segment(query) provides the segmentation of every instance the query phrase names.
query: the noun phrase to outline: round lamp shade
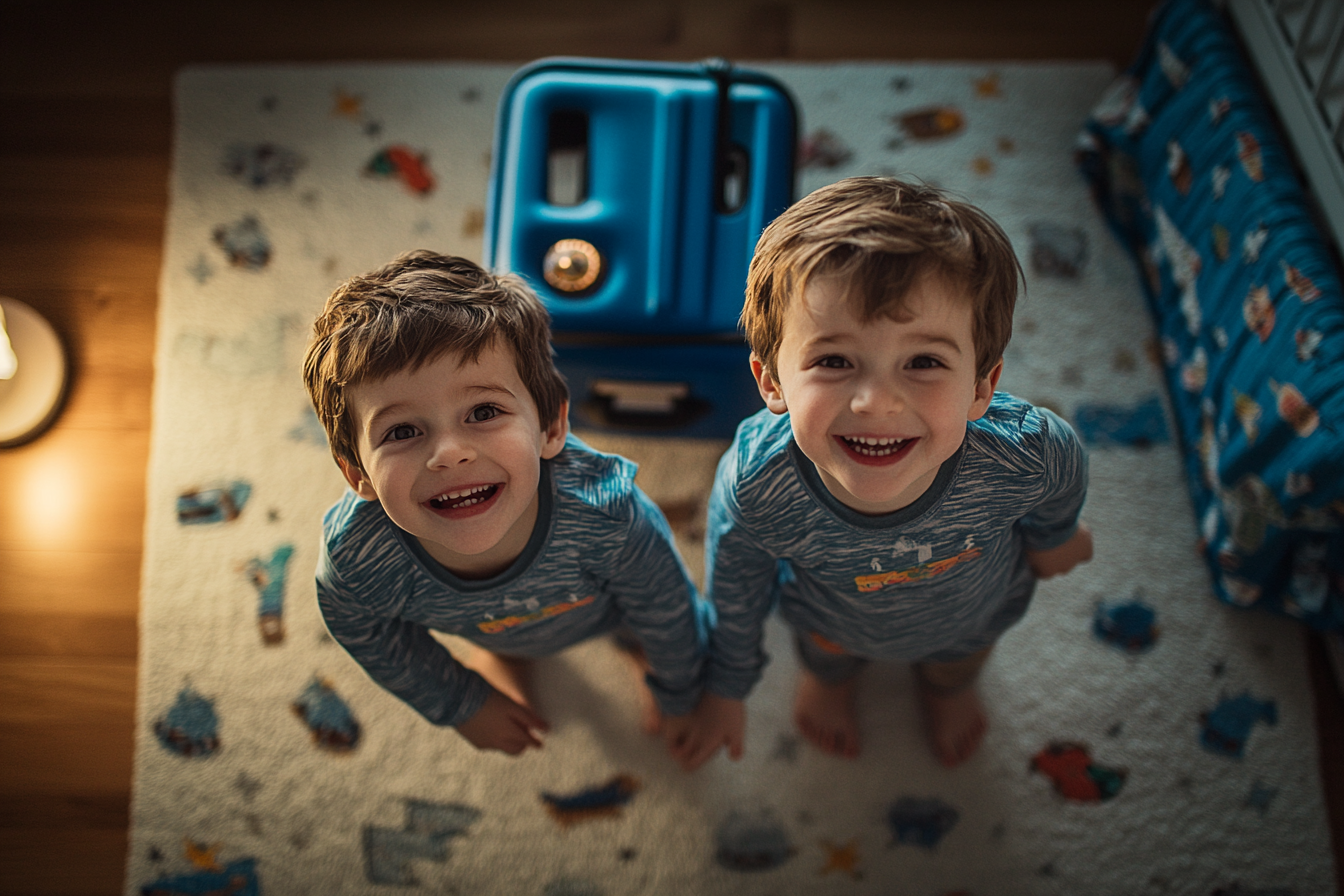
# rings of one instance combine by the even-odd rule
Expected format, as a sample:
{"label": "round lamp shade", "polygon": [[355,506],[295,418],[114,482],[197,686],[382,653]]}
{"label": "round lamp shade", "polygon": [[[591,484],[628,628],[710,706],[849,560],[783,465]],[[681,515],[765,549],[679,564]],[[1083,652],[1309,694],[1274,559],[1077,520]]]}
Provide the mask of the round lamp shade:
{"label": "round lamp shade", "polygon": [[17,369],[11,378],[0,381],[0,448],[12,447],[28,441],[41,434],[54,420],[64,399],[68,377],[67,356],[59,338],[49,323],[31,307],[14,299],[0,297],[4,326],[18,363]]}

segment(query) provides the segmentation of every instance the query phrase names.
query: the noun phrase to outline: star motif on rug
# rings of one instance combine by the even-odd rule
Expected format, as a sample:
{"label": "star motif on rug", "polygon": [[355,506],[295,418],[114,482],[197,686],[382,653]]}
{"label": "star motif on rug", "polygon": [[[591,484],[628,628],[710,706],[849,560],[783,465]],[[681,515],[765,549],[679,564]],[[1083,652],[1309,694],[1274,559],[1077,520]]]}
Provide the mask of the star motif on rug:
{"label": "star motif on rug", "polygon": [[217,858],[221,845],[217,843],[212,844],[197,843],[188,838],[184,838],[184,845],[185,856],[195,867],[205,870],[219,872],[222,868]]}
{"label": "star motif on rug", "polygon": [[335,92],[335,97],[333,111],[333,116],[355,119],[359,118],[362,112],[363,97],[338,88]]}
{"label": "star motif on rug", "polygon": [[859,841],[855,839],[838,846],[830,841],[824,840],[820,841],[822,847],[827,853],[826,865],[820,870],[819,874],[829,874],[832,870],[847,874],[855,880],[861,880],[863,876],[857,867],[860,858],[859,849]]}
{"label": "star motif on rug", "polygon": [[997,98],[1002,97],[1001,80],[1001,75],[995,71],[975,80],[974,85],[976,95],[981,98]]}

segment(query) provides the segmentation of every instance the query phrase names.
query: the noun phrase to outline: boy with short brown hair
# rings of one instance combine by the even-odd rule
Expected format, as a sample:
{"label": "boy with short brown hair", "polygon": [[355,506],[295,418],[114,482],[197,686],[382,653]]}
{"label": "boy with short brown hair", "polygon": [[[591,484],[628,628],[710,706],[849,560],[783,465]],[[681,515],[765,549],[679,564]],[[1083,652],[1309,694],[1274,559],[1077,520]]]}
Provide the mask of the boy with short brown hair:
{"label": "boy with short brown hair", "polygon": [[869,659],[913,661],[932,746],[941,763],[955,766],[976,751],[987,725],[974,682],[998,637],[1025,613],[1038,578],[1063,573],[1092,556],[1091,534],[1078,518],[1086,493],[1086,458],[1073,430],[1057,415],[996,391],[1021,273],[1009,239],[986,214],[933,188],[881,177],[860,177],[820,188],[784,212],[763,233],[752,262],[742,320],[753,350],[752,369],[767,408],[744,422],[719,466],[708,515],[706,591],[718,613],[703,699],[693,727],[673,748],[683,765],[694,768],[724,745],[740,756],[744,701],[763,668],[762,625],[775,604],[794,632],[802,669],[795,699],[795,720],[805,737],[827,753],[855,757],[861,744],[854,700],[856,674]]}
{"label": "boy with short brown hair", "polygon": [[[529,695],[528,662],[604,632],[617,632],[647,670],[643,691],[645,730],[675,735],[700,696],[705,611],[675,549],[662,512],[635,486],[633,462],[594,451],[567,432],[568,391],[553,361],[547,312],[522,278],[488,272],[466,259],[420,251],[339,286],[317,319],[304,367],[304,381],[350,491],[326,513],[317,578],[318,601],[329,631],[374,680],[436,724],[452,726],[476,747],[514,754],[542,745],[537,733],[548,728]],[[430,633],[456,634],[480,648],[465,666]]]}

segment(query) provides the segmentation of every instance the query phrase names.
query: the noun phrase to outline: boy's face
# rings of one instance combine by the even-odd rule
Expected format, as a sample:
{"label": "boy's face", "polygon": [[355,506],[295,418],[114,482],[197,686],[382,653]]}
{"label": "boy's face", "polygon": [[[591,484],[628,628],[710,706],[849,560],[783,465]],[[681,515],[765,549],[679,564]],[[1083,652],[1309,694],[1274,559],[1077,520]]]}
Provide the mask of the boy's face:
{"label": "boy's face", "polygon": [[452,352],[412,372],[408,370],[349,389],[347,401],[364,470],[342,460],[340,467],[359,497],[379,501],[395,524],[415,536],[435,559],[459,575],[481,577],[503,570],[521,552],[531,534],[537,515],[540,459],[555,457],[563,446],[567,430],[566,405],[552,426],[542,429],[535,403],[518,374],[510,348],[497,344],[484,349],[476,361],[465,364]]}
{"label": "boy's face", "polygon": [[1003,366],[1001,360],[987,377],[977,378],[971,300],[936,276],[925,276],[910,289],[901,318],[881,316],[866,322],[858,318],[843,281],[824,276],[814,278],[787,308],[783,338],[772,377],[753,357],[752,366],[767,406],[775,413],[789,412],[795,441],[816,467],[828,490],[843,504],[864,514],[887,514],[915,502],[933,482],[942,463],[959,450],[968,423],[986,412]]}

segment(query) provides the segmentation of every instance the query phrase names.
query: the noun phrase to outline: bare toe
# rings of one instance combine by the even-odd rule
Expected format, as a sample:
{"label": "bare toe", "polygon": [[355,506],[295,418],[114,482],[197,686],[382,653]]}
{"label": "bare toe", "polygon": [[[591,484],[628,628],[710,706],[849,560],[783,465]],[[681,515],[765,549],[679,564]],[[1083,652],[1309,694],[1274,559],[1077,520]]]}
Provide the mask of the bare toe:
{"label": "bare toe", "polygon": [[977,751],[986,733],[988,725],[982,704],[974,688],[947,694],[941,694],[922,687],[920,693],[928,732],[936,757],[946,767],[955,767],[970,759]]}
{"label": "bare toe", "polygon": [[857,720],[854,708],[855,679],[851,678],[838,684],[828,684],[821,681],[805,669],[800,675],[795,700],[795,722],[803,735],[819,749],[826,753],[852,759],[859,755],[859,741]]}

